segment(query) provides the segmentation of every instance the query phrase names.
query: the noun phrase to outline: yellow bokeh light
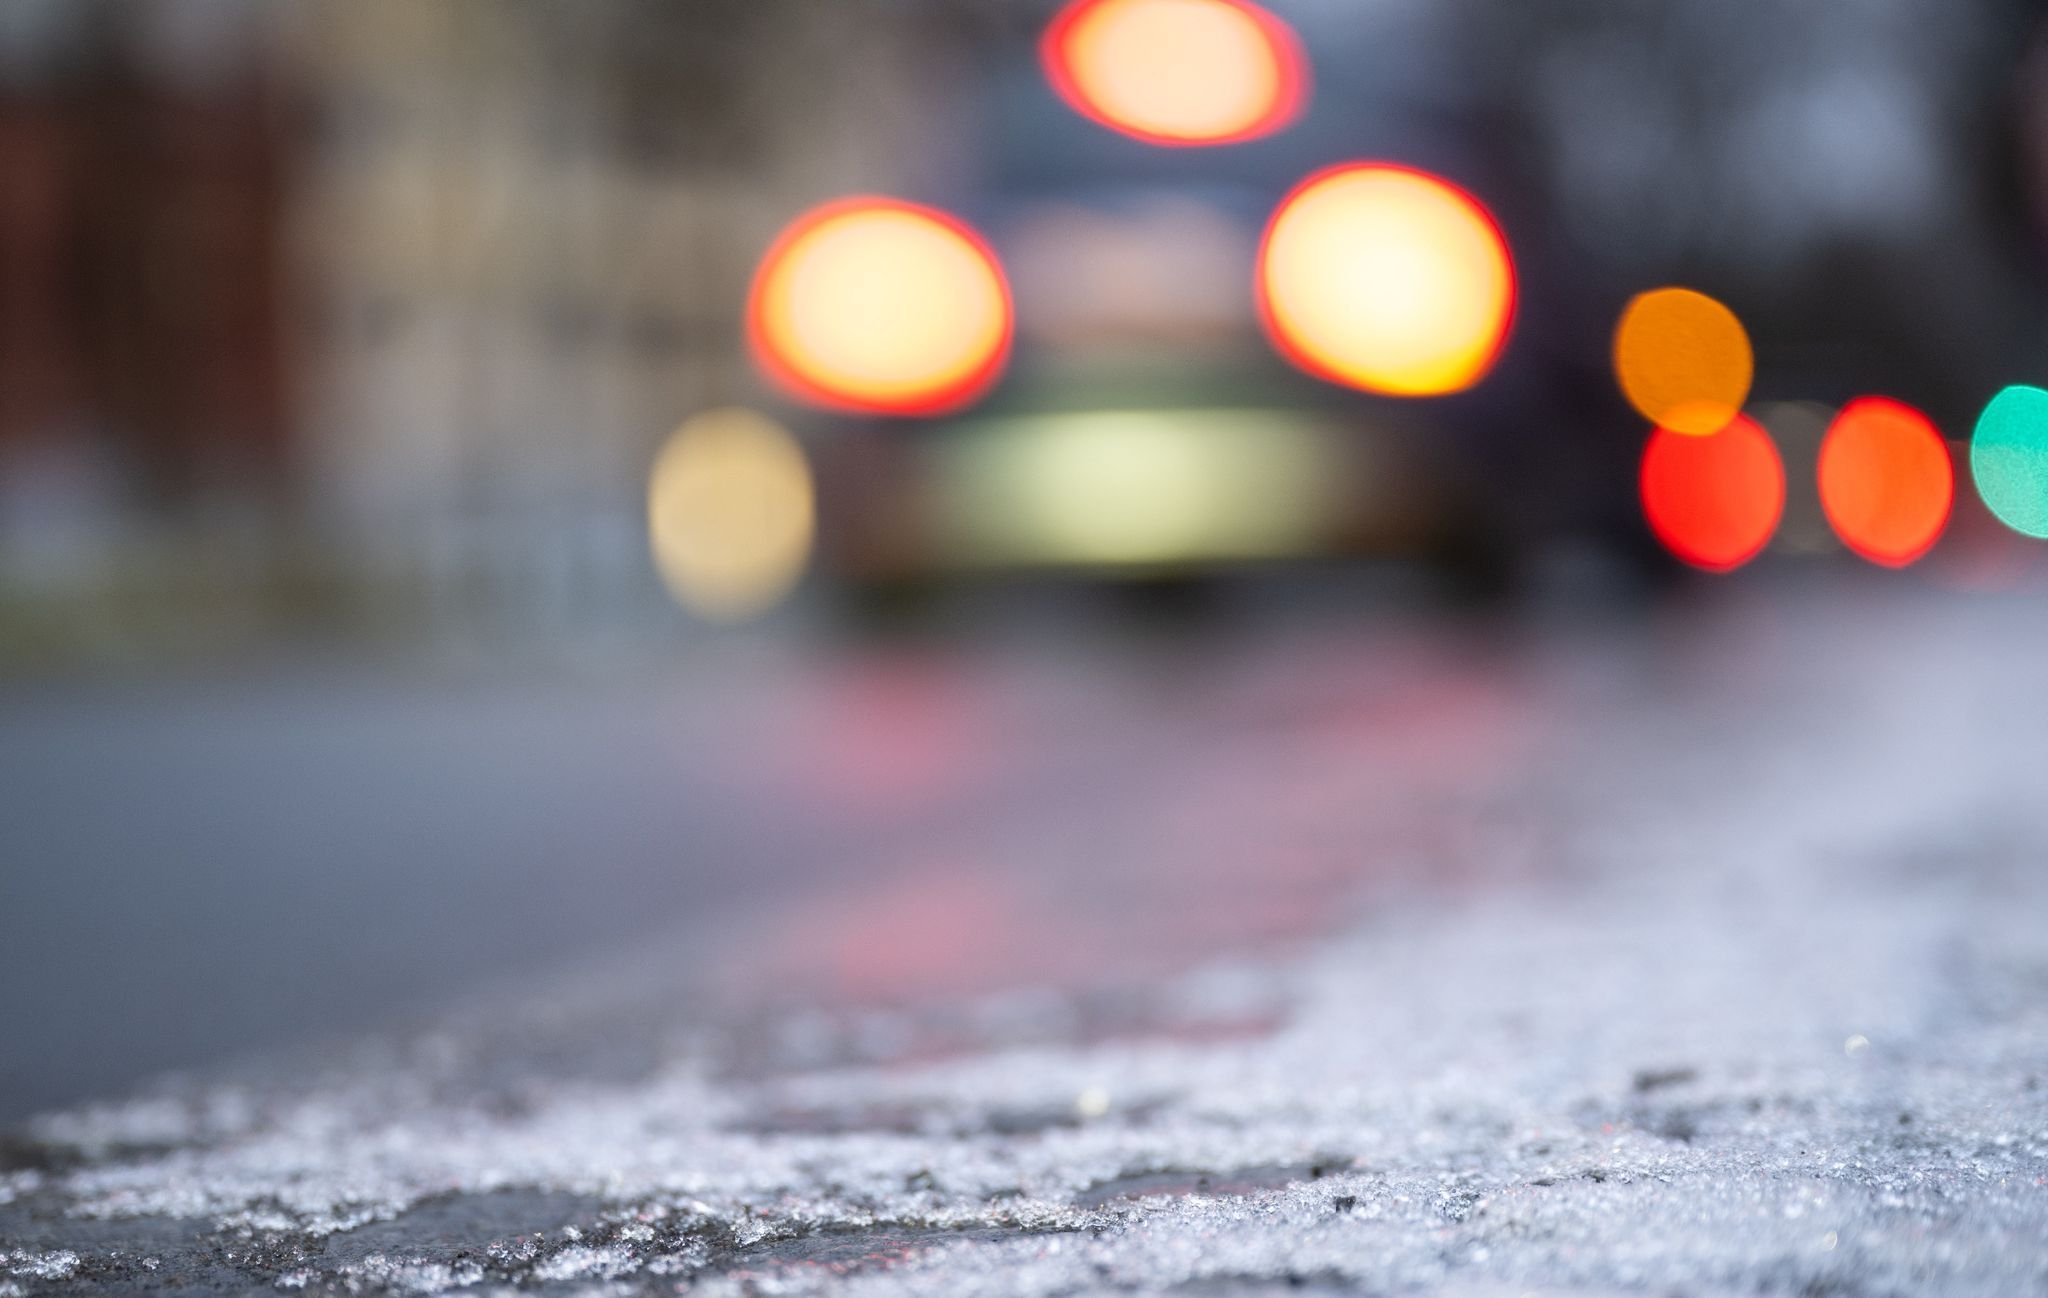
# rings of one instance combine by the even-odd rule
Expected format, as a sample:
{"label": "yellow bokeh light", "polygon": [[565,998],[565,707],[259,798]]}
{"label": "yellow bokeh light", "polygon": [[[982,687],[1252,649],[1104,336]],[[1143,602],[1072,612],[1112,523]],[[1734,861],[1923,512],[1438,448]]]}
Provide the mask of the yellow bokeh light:
{"label": "yellow bokeh light", "polygon": [[1514,308],[1515,277],[1506,242],[1489,214],[1476,200],[1448,182],[1408,168],[1381,164],[1348,164],[1314,175],[1281,204],[1269,224],[1259,256],[1258,293],[1262,319],[1276,346],[1298,365],[1322,377],[1369,391],[1406,396],[1440,395],[1468,388],[1488,372],[1504,341]]}
{"label": "yellow bokeh light", "polygon": [[1708,435],[1726,426],[1739,413],[1749,392],[1753,371],[1753,355],[1747,333],[1734,313],[1715,299],[1689,289],[1668,287],[1638,295],[1624,310],[1614,338],[1614,367],[1622,390],[1636,410],[1657,426],[1688,435]]}
{"label": "yellow bokeh light", "polygon": [[721,621],[740,620],[766,610],[786,595],[803,572],[811,550],[815,516],[812,474],[803,451],[789,431],[749,409],[727,408],[702,413],[685,422],[670,438],[655,460],[648,487],[648,521],[651,550],[660,575],[677,600],[698,614]]}
{"label": "yellow bokeh light", "polygon": [[1074,109],[1113,129],[1159,145],[1226,144],[1271,133],[1294,117],[1302,97],[1306,65],[1292,32],[1273,15],[1246,0],[1076,0],[1049,26],[1041,54],[1054,86]]}
{"label": "yellow bokeh light", "polygon": [[765,371],[791,394],[829,408],[895,414],[938,414],[967,405],[995,380],[1008,356],[1013,313],[1007,286],[992,251],[969,228],[944,213],[889,199],[858,198],[835,202],[806,215],[784,232],[765,257],[756,276],[747,319],[754,355]]}

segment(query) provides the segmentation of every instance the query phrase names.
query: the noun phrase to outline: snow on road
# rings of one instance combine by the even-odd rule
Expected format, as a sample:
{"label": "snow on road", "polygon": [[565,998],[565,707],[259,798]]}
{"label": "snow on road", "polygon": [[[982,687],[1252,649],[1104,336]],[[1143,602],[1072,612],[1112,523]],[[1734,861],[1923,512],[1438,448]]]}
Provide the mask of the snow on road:
{"label": "snow on road", "polygon": [[[713,952],[628,951],[579,982],[486,994],[418,1029],[155,1085],[127,1100],[44,1113],[0,1147],[0,1293],[122,1291],[422,1293],[997,1294],[1354,1292],[2016,1293],[2048,1290],[2048,781],[2037,734],[2048,713],[2048,610],[1930,598],[1904,605],[1777,600],[1641,627],[1530,639],[1498,666],[1525,717],[1511,761],[1466,781],[1400,783],[1398,754],[1374,767],[1398,794],[1353,834],[1343,818],[1364,796],[1309,801],[1328,851],[1415,855],[1408,873],[1451,885],[1340,890],[1301,931],[1090,979],[1043,979],[971,962],[973,943],[886,969],[923,986],[919,995],[750,994],[706,966],[789,970],[776,944],[816,926],[769,918]],[[1116,920],[1143,946],[1145,894],[1172,886],[1172,871],[1103,858],[1061,874],[1060,888],[1119,896]],[[1292,714],[1204,736],[1210,751],[1256,752],[1267,770],[1324,731]],[[1262,880],[1252,862],[1215,897],[1243,905]],[[946,986],[948,962],[969,961],[976,978]]]}

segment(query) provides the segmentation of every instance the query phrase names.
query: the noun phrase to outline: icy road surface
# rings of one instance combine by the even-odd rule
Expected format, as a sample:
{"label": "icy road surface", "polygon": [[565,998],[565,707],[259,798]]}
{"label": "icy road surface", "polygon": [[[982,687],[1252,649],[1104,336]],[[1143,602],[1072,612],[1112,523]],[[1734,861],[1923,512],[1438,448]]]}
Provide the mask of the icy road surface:
{"label": "icy road surface", "polygon": [[[875,738],[893,764],[855,789],[903,809],[899,833],[849,837],[861,857],[671,939],[622,944],[580,969],[482,993],[418,1027],[151,1084],[127,1100],[42,1113],[0,1144],[0,1292],[901,1294],[1282,1293],[2029,1294],[2048,1288],[2048,601],[1919,595],[1896,602],[1791,596],[1499,642],[1362,631],[1230,649],[1159,682],[1135,666],[1032,672],[997,660],[952,668],[944,724]],[[1050,765],[983,772],[1030,795],[977,803],[953,759],[1031,733]]]}

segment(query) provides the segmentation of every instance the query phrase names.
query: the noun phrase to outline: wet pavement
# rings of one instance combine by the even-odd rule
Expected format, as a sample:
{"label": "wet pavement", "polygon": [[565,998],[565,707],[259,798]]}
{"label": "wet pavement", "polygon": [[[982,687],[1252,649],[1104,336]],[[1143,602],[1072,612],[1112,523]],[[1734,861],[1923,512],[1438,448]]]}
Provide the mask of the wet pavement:
{"label": "wet pavement", "polygon": [[[108,853],[149,850],[165,872],[116,908],[98,949],[70,952],[64,877],[22,872],[43,922],[1,921],[12,1095],[117,1087],[123,1059],[199,1066],[106,1101],[41,1108],[0,1142],[0,1292],[1083,1293],[1334,1292],[2022,1293],[2048,1288],[2048,777],[2037,738],[2048,713],[2048,601],[1888,586],[1828,591],[1758,583],[1653,615],[1488,626],[1338,619],[1187,645],[1135,641],[753,657],[724,671],[457,693],[288,684],[129,708],[73,699],[18,705],[0,761],[35,797],[16,842],[65,844],[60,864],[120,877]],[[287,869],[254,849],[292,836],[240,826],[237,781],[279,826],[321,831]],[[224,996],[214,1036],[186,1030],[208,995]],[[102,807],[104,824],[63,837],[79,807]],[[166,906],[197,889],[197,928]]]}

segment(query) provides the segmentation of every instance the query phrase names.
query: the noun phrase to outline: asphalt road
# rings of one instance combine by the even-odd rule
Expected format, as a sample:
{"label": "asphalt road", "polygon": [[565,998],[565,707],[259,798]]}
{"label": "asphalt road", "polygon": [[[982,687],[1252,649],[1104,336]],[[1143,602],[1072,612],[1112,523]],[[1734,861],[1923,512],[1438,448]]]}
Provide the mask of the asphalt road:
{"label": "asphalt road", "polygon": [[18,701],[3,752],[11,800],[7,913],[1,1031],[17,1103],[123,1085],[122,1066],[202,1064],[114,1099],[41,1109],[0,1145],[0,1291],[893,1293],[1318,1292],[1995,1293],[2048,1288],[2048,770],[2037,739],[2048,716],[2048,599],[1941,594],[1902,580],[1841,588],[1740,583],[1661,613],[1487,625],[1333,619],[1172,645],[1149,639],[749,657],[627,679],[446,685],[280,680],[198,694]]}

